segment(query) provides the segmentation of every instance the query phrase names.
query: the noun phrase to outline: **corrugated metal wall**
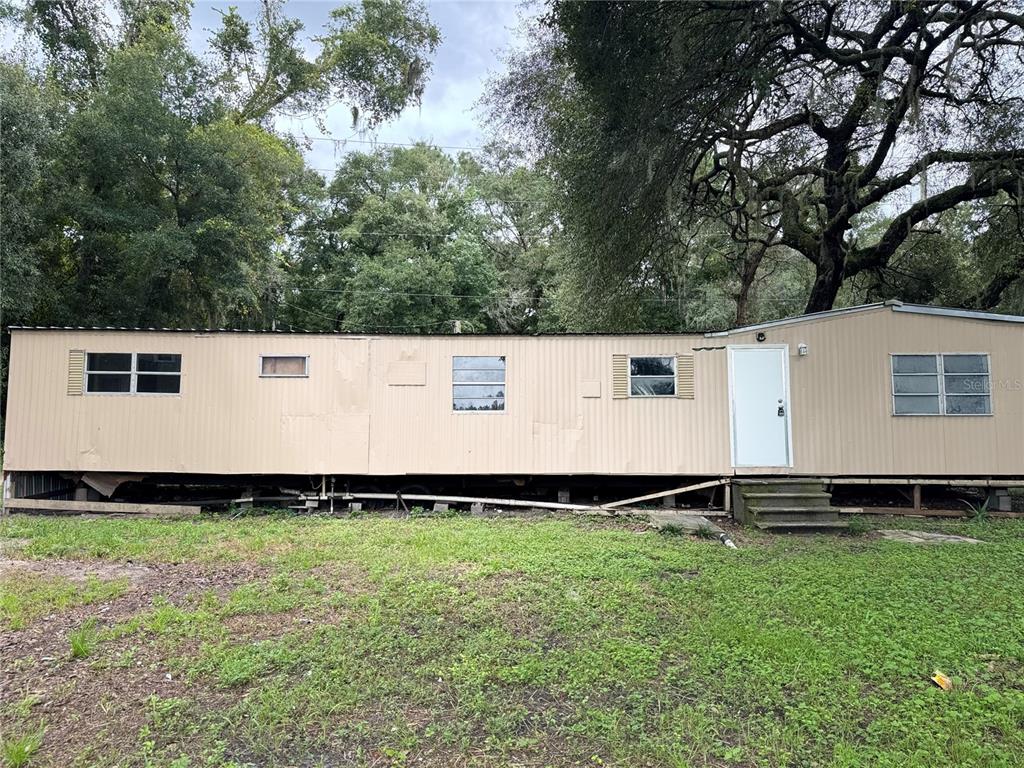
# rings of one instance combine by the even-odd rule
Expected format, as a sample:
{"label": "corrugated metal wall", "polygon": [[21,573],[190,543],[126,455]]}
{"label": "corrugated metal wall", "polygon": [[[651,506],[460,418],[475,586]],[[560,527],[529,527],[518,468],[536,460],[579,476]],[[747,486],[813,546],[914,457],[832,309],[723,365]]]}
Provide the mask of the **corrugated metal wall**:
{"label": "corrugated metal wall", "polygon": [[[793,424],[794,472],[806,474],[855,475],[1024,475],[1024,326],[1019,324],[898,312],[882,309],[765,329],[765,342],[790,344],[791,410]],[[890,354],[912,353],[983,352],[990,353],[993,416],[892,416]],[[722,343],[755,343],[754,332],[730,334]],[[808,355],[798,356],[798,344],[808,344]]]}
{"label": "corrugated metal wall", "polygon": [[[347,474],[726,474],[731,472],[726,344],[756,343],[753,331],[720,336],[432,337],[373,337],[162,332],[14,331],[12,345],[5,469],[140,472]],[[1015,324],[909,314],[880,309],[766,328],[766,343],[789,343],[794,468],[762,471],[839,475],[1024,475],[1024,328]],[[992,359],[993,417],[892,417],[889,352],[945,352],[989,352]],[[70,350],[179,353],[183,356],[181,396],[68,395],[68,354]],[[612,398],[612,359],[614,355],[694,355],[695,398]],[[455,355],[504,355],[507,359],[505,412],[453,412],[451,358]],[[309,378],[277,379],[259,377],[259,355],[309,355]],[[800,342],[809,345],[806,357],[796,354]]]}

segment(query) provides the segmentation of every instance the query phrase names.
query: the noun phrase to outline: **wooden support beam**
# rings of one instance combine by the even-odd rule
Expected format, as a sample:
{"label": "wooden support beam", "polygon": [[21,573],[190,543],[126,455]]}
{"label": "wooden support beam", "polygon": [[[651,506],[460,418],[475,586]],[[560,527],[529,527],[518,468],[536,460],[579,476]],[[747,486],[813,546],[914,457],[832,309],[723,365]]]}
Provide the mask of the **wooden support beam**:
{"label": "wooden support beam", "polygon": [[690,492],[718,486],[728,482],[724,477],[719,479],[671,489],[659,492],[617,501],[601,505],[601,509],[611,509],[651,500],[658,499],[671,495]]}
{"label": "wooden support beam", "polygon": [[48,512],[110,514],[124,514],[140,516],[194,516],[201,512],[201,506],[162,504],[145,504],[114,502],[46,499],[28,499],[10,498],[5,501],[5,512]]}
{"label": "wooden support beam", "polygon": [[880,485],[903,486],[921,485],[938,486],[978,487],[1006,488],[1011,487],[1024,487],[1024,479],[983,479],[929,478],[881,478],[851,477],[836,477],[824,479],[825,483],[832,485]]}
{"label": "wooden support beam", "polygon": [[913,507],[915,512],[920,512],[922,508],[922,487],[920,483],[913,485]]}

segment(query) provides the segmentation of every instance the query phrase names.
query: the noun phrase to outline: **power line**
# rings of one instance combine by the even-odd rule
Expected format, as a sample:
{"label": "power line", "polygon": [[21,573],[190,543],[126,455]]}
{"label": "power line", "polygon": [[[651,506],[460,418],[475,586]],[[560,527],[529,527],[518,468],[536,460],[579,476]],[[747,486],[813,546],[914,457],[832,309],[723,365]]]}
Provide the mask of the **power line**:
{"label": "power line", "polygon": [[403,147],[427,146],[442,149],[448,149],[474,151],[480,151],[487,148],[483,146],[455,145],[440,145],[424,140],[413,142],[402,142],[344,138],[337,138],[326,136],[312,136],[301,134],[303,140],[328,142],[342,145],[350,143],[363,144],[378,146]]}
{"label": "power line", "polygon": [[[365,326],[364,331],[371,332],[381,330],[412,329],[427,327],[432,327],[444,324],[454,324],[455,321],[450,319],[443,320],[424,322],[413,324],[391,325]],[[281,302],[286,306],[329,321],[333,323],[337,322],[337,318],[331,317],[288,302]]]}
{"label": "power line", "polygon": [[294,234],[308,236],[318,234],[331,234],[353,239],[363,236],[388,237],[403,237],[444,238],[452,237],[456,238],[463,234],[475,235],[483,233],[471,233],[457,232],[441,233],[394,231],[362,231],[356,230],[351,232],[343,230],[316,229],[312,232],[303,232],[299,230]]}
{"label": "power line", "polygon": [[[493,293],[479,294],[466,294],[369,290],[363,289],[340,289],[322,288],[310,286],[288,286],[286,290],[337,294],[348,294],[369,295],[384,298],[399,296],[434,298],[494,299],[510,302],[546,302],[555,301],[554,297],[549,296],[531,297],[519,297]],[[680,297],[633,297],[629,300],[640,302],[678,303],[686,300]],[[284,302],[290,306],[303,311],[309,311],[301,307]],[[319,316],[332,320],[336,319],[321,314]]]}
{"label": "power line", "polygon": [[290,290],[308,291],[325,293],[348,294],[375,295],[383,298],[390,296],[435,297],[452,298],[509,298],[499,294],[463,294],[443,293],[413,292],[347,289],[336,289],[312,287],[289,286]]}

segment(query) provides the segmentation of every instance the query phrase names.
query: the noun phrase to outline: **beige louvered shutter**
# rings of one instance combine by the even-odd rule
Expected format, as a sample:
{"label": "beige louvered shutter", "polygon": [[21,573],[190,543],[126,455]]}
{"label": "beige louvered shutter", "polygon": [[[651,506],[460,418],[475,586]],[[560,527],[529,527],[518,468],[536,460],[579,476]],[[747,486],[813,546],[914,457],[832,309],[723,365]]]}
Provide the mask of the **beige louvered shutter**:
{"label": "beige louvered shutter", "polygon": [[613,365],[612,370],[613,374],[612,393],[612,398],[627,398],[629,394],[629,382],[628,355],[621,354],[617,354],[613,356]]}
{"label": "beige louvered shutter", "polygon": [[691,354],[677,355],[676,376],[676,387],[677,397],[687,399],[695,399],[694,364],[694,355]]}
{"label": "beige louvered shutter", "polygon": [[67,395],[82,395],[84,390],[85,364],[85,350],[69,350],[67,390]]}

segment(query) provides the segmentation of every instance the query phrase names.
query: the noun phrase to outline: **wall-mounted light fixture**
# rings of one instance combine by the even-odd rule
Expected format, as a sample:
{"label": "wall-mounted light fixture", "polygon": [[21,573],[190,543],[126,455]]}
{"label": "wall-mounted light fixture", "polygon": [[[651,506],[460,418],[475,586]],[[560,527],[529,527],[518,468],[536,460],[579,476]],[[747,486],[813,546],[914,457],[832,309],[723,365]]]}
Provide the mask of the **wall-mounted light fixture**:
{"label": "wall-mounted light fixture", "polygon": [[797,348],[799,356],[806,356],[808,353],[808,345],[805,343],[799,343]]}
{"label": "wall-mounted light fixture", "polygon": [[766,339],[766,334],[763,332],[757,332],[755,337],[757,342],[764,342]]}

